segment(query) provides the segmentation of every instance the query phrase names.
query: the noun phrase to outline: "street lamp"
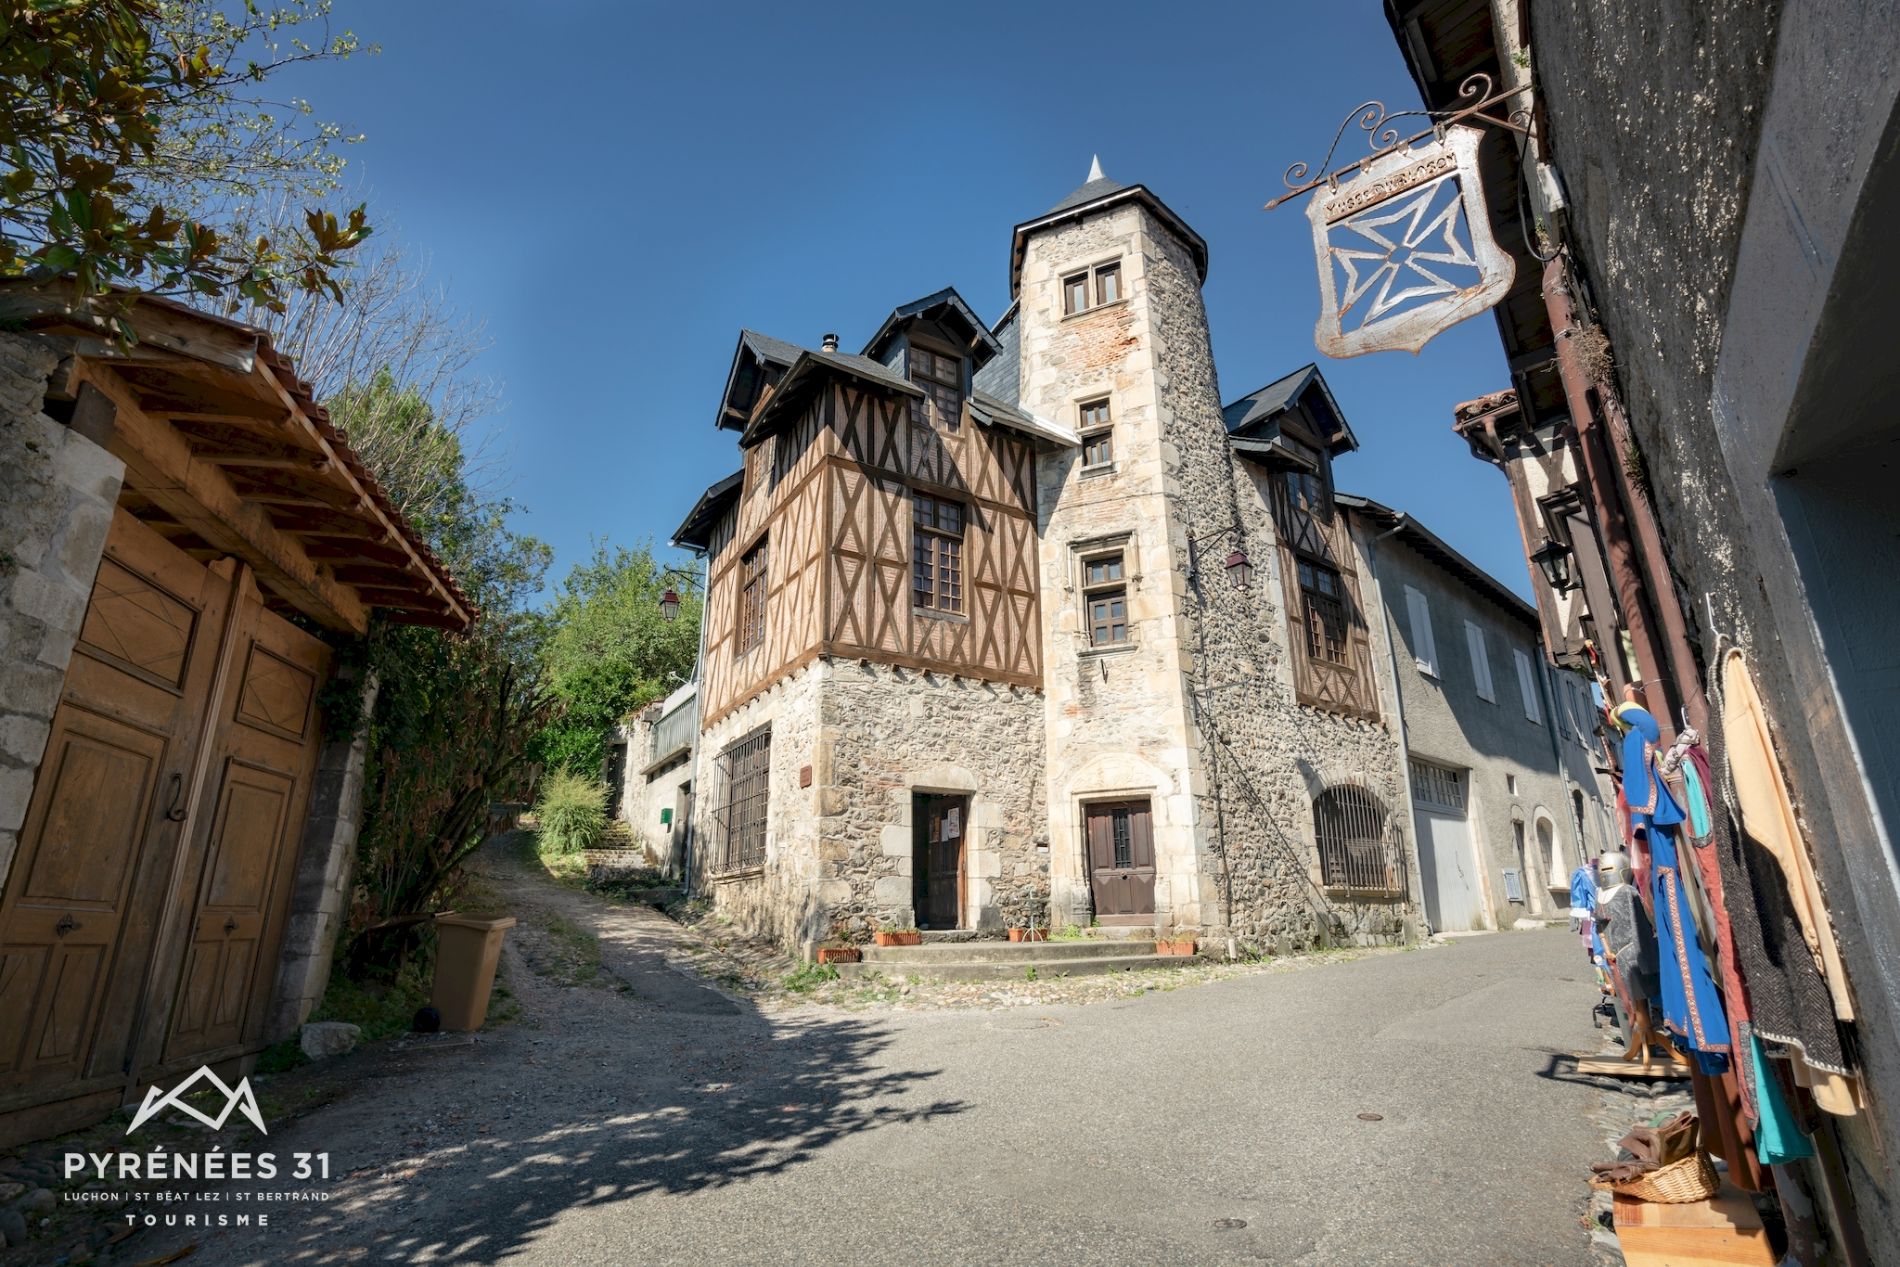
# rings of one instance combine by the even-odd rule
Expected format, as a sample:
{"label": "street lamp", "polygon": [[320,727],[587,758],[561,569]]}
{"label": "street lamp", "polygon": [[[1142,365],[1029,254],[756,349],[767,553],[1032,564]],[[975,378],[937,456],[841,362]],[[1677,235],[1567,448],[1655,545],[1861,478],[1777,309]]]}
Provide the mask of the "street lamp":
{"label": "street lamp", "polygon": [[[661,574],[661,579],[676,582],[703,595],[705,591],[705,584],[697,574],[678,568],[668,567]],[[681,600],[679,591],[670,585],[662,593],[659,603],[660,615],[664,621],[671,622],[677,621]]]}
{"label": "street lamp", "polygon": [[662,619],[671,623],[677,619],[680,603],[679,592],[669,587],[661,597],[659,606]]}
{"label": "street lamp", "polygon": [[1225,568],[1237,588],[1245,589],[1250,585],[1253,569],[1243,549],[1236,549],[1226,557]]}
{"label": "street lamp", "polygon": [[1529,556],[1531,562],[1537,566],[1554,592],[1563,593],[1574,587],[1573,568],[1573,553],[1571,547],[1553,539],[1548,539]]}

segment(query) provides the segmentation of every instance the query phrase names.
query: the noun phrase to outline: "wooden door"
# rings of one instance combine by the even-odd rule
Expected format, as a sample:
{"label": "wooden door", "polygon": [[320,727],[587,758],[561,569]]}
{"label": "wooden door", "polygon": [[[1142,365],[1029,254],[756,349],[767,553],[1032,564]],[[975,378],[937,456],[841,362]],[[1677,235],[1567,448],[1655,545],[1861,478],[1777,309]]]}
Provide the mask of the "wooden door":
{"label": "wooden door", "polygon": [[1419,844],[1421,880],[1427,918],[1435,932],[1467,931],[1485,928],[1484,904],[1469,823],[1464,815],[1418,806],[1415,817]]}
{"label": "wooden door", "polygon": [[134,1022],[148,979],[231,592],[232,567],[207,570],[121,510],[113,522],[0,905],[0,1108],[43,1101],[64,1088],[77,1095],[95,1083],[114,1084],[126,1075]]}
{"label": "wooden door", "polygon": [[217,728],[208,763],[207,796],[192,846],[197,865],[194,912],[162,1059],[166,1066],[213,1059],[255,1038],[268,999],[318,743],[316,697],[329,664],[326,645],[264,609],[247,575],[239,596],[240,616],[234,624],[231,675],[217,702]]}
{"label": "wooden door", "polygon": [[917,799],[915,816],[921,838],[914,870],[920,880],[914,904],[918,926],[936,929],[961,928],[964,905],[964,842],[968,828],[968,798],[960,796],[920,795]]}
{"label": "wooden door", "polygon": [[1135,924],[1151,921],[1155,911],[1155,862],[1150,804],[1146,800],[1090,804],[1084,808],[1087,851],[1096,918],[1104,924],[1120,923]]}

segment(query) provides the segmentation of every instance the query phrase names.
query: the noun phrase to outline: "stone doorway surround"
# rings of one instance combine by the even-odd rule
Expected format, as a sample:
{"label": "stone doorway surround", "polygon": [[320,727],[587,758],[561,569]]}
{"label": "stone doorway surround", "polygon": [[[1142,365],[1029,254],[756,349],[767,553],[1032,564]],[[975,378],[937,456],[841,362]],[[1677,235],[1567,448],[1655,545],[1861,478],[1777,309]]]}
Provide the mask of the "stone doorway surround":
{"label": "stone doorway surround", "polygon": [[1104,801],[1147,800],[1152,808],[1155,855],[1155,922],[1160,927],[1175,925],[1197,927],[1202,925],[1198,852],[1195,841],[1193,800],[1164,769],[1136,754],[1126,753],[1100,755],[1079,768],[1050,799],[1051,926],[1087,925],[1094,914],[1085,840],[1086,805]]}
{"label": "stone doorway surround", "polygon": [[976,776],[965,767],[943,764],[913,770],[907,782],[890,789],[890,818],[880,832],[881,851],[896,863],[896,873],[877,880],[874,900],[887,918],[907,914],[913,922],[923,917],[915,908],[914,884],[916,811],[919,798],[932,795],[968,797],[969,821],[965,826],[962,865],[966,891],[958,926],[967,929],[993,930],[1002,928],[1002,917],[996,903],[996,881],[1003,876],[1003,813],[998,803],[979,788]]}

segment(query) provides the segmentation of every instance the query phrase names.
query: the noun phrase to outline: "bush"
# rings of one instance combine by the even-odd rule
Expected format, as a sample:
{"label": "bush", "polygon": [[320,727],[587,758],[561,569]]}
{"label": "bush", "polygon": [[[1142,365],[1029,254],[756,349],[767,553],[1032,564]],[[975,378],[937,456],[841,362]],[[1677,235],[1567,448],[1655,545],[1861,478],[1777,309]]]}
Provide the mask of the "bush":
{"label": "bush", "polygon": [[598,844],[607,823],[606,805],[607,789],[599,780],[567,771],[553,771],[544,779],[539,800],[535,809],[540,846],[543,852],[574,854]]}

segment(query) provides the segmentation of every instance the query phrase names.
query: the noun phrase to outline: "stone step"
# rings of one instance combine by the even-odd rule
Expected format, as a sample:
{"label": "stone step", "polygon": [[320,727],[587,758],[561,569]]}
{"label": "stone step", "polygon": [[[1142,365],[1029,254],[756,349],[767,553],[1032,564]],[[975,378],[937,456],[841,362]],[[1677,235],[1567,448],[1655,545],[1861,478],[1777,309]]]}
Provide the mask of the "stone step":
{"label": "stone step", "polygon": [[978,941],[951,943],[927,943],[916,946],[863,946],[863,962],[902,965],[957,962],[1045,963],[1112,956],[1153,955],[1155,942],[1122,941],[1106,942],[1092,939],[1036,942]]}
{"label": "stone step", "polygon": [[1195,957],[1146,954],[1115,954],[1102,956],[1031,962],[948,960],[941,959],[925,963],[866,962],[836,965],[841,975],[847,977],[880,976],[894,980],[950,981],[1024,980],[1032,967],[1040,979],[1153,969],[1179,968],[1198,961]]}

